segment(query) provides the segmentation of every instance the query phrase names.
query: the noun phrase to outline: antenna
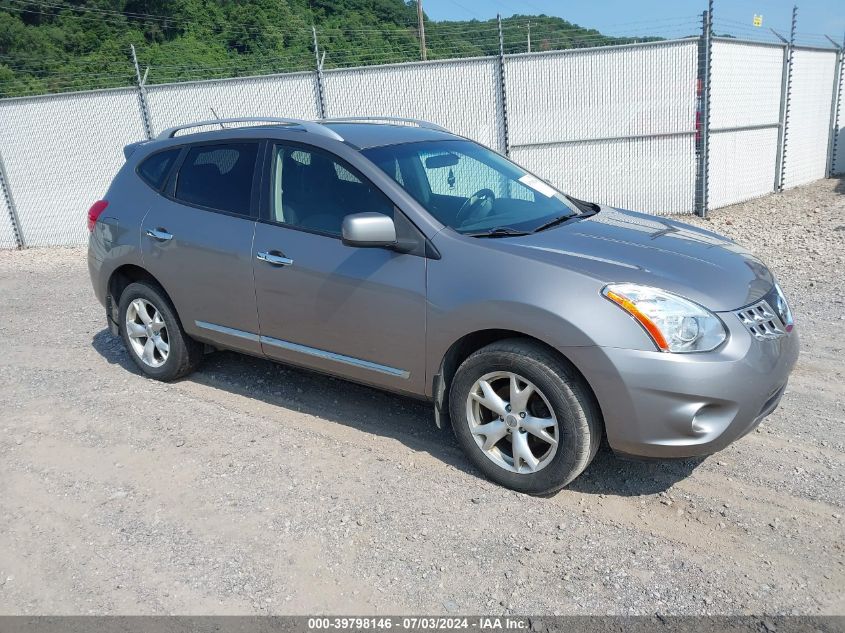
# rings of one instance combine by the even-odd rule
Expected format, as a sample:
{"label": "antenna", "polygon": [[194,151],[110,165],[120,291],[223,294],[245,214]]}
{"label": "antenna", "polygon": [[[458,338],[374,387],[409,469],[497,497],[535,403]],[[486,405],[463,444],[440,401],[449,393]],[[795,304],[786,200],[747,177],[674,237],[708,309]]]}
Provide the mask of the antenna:
{"label": "antenna", "polygon": [[213,107],[210,107],[210,109],[215,118],[220,126],[221,129],[226,129],[225,125],[222,122],[221,118],[217,113]]}

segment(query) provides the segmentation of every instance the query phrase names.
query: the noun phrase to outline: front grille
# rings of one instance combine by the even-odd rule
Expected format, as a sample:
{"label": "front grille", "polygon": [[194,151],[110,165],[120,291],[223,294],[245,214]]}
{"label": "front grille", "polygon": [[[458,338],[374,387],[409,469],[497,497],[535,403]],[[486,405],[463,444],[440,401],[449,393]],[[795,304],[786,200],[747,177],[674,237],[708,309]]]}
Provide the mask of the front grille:
{"label": "front grille", "polygon": [[777,339],[786,335],[787,332],[780,318],[771,307],[767,301],[763,299],[752,305],[736,311],[736,314],[749,332],[758,340],[768,340]]}

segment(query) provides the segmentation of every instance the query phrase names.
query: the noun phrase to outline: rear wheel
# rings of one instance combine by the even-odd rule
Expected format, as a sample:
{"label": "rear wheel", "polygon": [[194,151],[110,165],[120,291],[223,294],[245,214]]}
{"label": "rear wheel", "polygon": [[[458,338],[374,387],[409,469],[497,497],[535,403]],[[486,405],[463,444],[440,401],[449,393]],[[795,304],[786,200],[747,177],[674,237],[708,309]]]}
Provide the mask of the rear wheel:
{"label": "rear wheel", "polygon": [[158,286],[147,282],[136,282],[127,286],[121,295],[119,303],[119,331],[131,358],[146,376],[164,381],[175,380],[194,371],[202,359],[203,346],[186,335],[170,301]]}
{"label": "rear wheel", "polygon": [[546,347],[529,340],[512,339],[494,343],[472,354],[459,368],[452,382],[450,393],[450,414],[456,437],[474,464],[492,480],[512,489],[531,494],[548,494],[566,486],[586,468],[597,452],[602,436],[601,416],[594,398],[581,377],[569,364]]}

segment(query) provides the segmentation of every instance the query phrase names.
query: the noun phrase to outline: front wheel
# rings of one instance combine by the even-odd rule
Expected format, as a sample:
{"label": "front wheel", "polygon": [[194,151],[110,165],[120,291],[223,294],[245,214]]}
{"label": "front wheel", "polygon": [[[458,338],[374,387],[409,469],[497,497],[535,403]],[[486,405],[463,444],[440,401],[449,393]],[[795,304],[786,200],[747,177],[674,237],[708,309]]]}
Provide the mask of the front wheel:
{"label": "front wheel", "polygon": [[450,414],[455,435],[470,459],[490,479],[509,488],[530,494],[549,494],[567,485],[587,467],[597,452],[602,436],[601,414],[593,395],[580,376],[566,361],[544,346],[531,340],[510,339],[488,345],[467,358],[455,373],[450,392]]}

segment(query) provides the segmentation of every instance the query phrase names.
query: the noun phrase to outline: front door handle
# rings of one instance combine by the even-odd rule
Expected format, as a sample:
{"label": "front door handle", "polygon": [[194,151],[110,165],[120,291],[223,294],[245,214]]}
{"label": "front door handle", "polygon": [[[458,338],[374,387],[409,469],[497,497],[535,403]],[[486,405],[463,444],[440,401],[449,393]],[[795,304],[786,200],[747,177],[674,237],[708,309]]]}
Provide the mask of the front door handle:
{"label": "front door handle", "polygon": [[259,252],[256,256],[257,260],[263,261],[275,266],[288,266],[294,263],[292,259],[285,257],[280,251],[266,251],[264,252]]}
{"label": "front door handle", "polygon": [[146,235],[151,238],[161,242],[170,241],[174,236],[165,230],[161,228],[156,229],[149,229],[146,231]]}

